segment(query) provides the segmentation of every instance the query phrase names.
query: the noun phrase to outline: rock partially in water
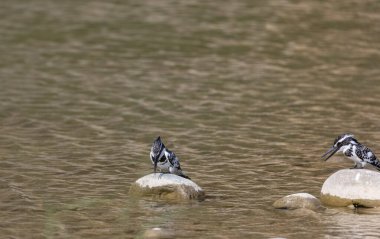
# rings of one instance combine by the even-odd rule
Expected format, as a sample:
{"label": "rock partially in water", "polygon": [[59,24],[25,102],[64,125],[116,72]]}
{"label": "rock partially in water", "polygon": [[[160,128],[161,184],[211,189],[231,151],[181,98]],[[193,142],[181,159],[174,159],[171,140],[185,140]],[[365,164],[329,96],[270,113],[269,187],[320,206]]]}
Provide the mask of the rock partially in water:
{"label": "rock partially in water", "polygon": [[295,193],[297,194],[292,194],[279,199],[273,203],[273,206],[278,209],[296,209],[303,208],[312,210],[316,210],[320,208],[321,207],[321,203],[320,202],[317,198],[310,194],[306,193]]}
{"label": "rock partially in water", "polygon": [[197,184],[190,180],[173,174],[166,173],[166,174],[159,173],[155,173],[144,176],[133,183],[130,189],[130,193],[134,195],[152,195],[157,196],[161,198],[172,199],[194,199],[203,200],[205,195],[204,191],[200,188]]}
{"label": "rock partially in water", "polygon": [[321,191],[321,202],[330,206],[348,206],[352,205],[366,207],[380,207],[380,173],[365,169],[345,169],[334,173],[324,182]]}
{"label": "rock partially in water", "polygon": [[163,228],[154,228],[146,230],[142,236],[145,239],[164,239],[174,238],[174,235],[171,233],[167,231],[162,229]]}

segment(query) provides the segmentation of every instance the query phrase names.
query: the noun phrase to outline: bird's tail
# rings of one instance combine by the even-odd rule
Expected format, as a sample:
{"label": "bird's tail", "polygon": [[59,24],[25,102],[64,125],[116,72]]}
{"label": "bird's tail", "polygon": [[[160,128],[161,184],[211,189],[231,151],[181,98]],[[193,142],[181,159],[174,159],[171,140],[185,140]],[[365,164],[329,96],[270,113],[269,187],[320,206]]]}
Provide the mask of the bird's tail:
{"label": "bird's tail", "polygon": [[374,163],[370,163],[375,167],[376,167],[376,169],[380,171],[380,161],[379,160],[375,160],[375,161],[372,162]]}
{"label": "bird's tail", "polygon": [[[191,180],[191,178],[187,176],[182,173],[183,174],[178,175],[180,176],[187,179]],[[380,169],[379,168],[379,170],[380,170]]]}

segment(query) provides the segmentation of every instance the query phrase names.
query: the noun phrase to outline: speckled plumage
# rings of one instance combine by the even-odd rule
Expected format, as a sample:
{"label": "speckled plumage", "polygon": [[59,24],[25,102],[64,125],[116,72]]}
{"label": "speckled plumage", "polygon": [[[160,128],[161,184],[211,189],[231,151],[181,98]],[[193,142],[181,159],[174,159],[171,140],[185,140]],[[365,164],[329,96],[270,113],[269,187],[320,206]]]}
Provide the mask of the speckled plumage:
{"label": "speckled plumage", "polygon": [[165,145],[162,142],[160,137],[158,137],[153,143],[151,149],[151,154],[154,156],[158,156],[162,151],[164,147],[165,149]]}
{"label": "speckled plumage", "polygon": [[190,179],[189,177],[184,174],[183,174],[182,170],[180,166],[179,160],[175,153],[166,148],[164,144],[162,142],[160,137],[158,137],[153,143],[151,148],[150,157],[151,160],[153,165],[157,164],[156,165],[160,172],[166,173],[170,173],[175,174],[182,177]]}
{"label": "speckled plumage", "polygon": [[364,145],[358,142],[354,136],[354,135],[346,133],[339,136],[335,139],[333,147],[322,156],[323,158],[328,155],[328,156],[325,160],[329,158],[337,152],[341,152],[347,157],[351,159],[355,163],[354,168],[362,168],[368,163],[380,170],[380,162],[372,150]]}

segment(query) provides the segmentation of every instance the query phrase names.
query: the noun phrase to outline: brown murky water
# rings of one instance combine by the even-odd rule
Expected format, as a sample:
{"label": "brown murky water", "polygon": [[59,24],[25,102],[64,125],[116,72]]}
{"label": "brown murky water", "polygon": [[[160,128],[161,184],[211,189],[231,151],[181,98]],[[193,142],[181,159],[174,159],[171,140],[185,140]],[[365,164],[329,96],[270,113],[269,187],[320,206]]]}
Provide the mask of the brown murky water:
{"label": "brown murky water", "polygon": [[[358,238],[379,236],[378,226],[380,211],[364,209],[355,212],[349,209],[335,208],[315,213],[276,210],[270,205],[277,199],[290,193],[307,192],[318,196],[324,179],[338,169],[350,167],[352,163],[338,157],[324,164],[319,158],[338,134],[349,131],[380,154],[380,1],[247,1],[166,1],[158,0],[136,1],[94,1],[3,0],[0,9],[0,226],[0,238],[140,238],[147,229],[160,227],[176,238]],[[208,196],[204,202],[173,203],[145,198],[141,199],[131,198],[128,193],[131,182],[152,171],[148,155],[151,143],[158,134],[162,136],[168,147],[176,152],[186,173],[205,190]]]}

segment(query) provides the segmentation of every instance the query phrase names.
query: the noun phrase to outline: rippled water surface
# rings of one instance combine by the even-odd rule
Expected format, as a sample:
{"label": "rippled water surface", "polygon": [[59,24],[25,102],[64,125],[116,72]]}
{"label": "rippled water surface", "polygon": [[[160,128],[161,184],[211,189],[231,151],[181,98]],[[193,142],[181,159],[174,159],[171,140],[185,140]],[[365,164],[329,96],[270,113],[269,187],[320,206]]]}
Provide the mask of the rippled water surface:
{"label": "rippled water surface", "polygon": [[[330,208],[323,212],[307,212],[274,210],[271,205],[277,199],[290,193],[305,192],[318,196],[324,180],[336,170],[349,167],[353,164],[339,156],[326,163],[320,161],[320,157],[338,134],[349,131],[380,155],[380,1],[349,0],[345,1],[203,1],[199,0],[179,1],[150,0],[144,1],[95,1],[2,0],[0,11],[0,159],[0,238],[141,238],[146,230],[159,227],[175,238],[358,238],[378,236],[379,211]],[[152,142],[160,134],[167,146],[180,157],[183,170],[206,191],[207,200],[178,203],[145,198],[137,199],[128,195],[129,186],[138,178],[153,171],[148,156]]]}

